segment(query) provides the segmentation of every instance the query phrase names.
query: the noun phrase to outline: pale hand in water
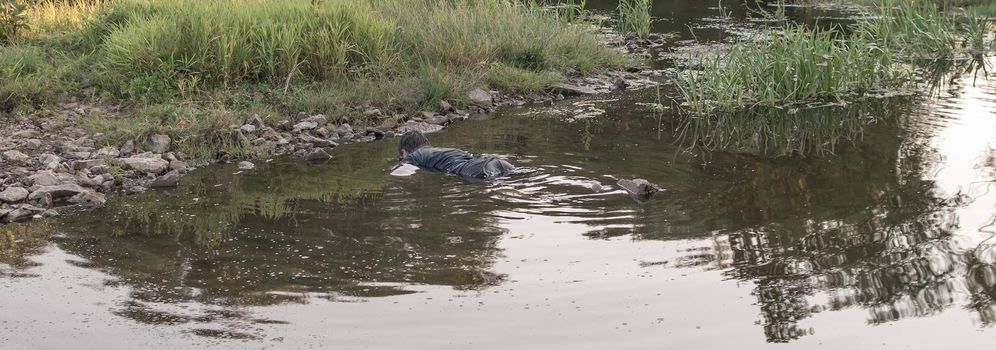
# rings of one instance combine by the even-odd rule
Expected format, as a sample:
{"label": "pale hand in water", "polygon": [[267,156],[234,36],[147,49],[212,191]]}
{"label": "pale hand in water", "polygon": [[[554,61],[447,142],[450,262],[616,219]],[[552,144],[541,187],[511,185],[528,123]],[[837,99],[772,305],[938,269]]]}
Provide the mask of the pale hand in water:
{"label": "pale hand in water", "polygon": [[415,174],[419,167],[409,164],[401,164],[392,171],[391,174],[393,176],[405,177]]}

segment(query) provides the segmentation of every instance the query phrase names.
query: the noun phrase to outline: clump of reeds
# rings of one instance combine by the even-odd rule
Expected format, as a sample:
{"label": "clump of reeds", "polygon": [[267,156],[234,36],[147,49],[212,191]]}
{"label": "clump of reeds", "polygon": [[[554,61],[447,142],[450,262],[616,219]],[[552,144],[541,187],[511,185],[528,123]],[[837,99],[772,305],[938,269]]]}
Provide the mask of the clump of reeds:
{"label": "clump of reeds", "polygon": [[651,12],[653,0],[620,0],[617,8],[618,14],[618,29],[621,33],[628,34],[633,34],[641,38],[647,38],[651,32],[652,26],[652,21]]}
{"label": "clump of reeds", "polygon": [[911,81],[908,70],[897,68],[897,61],[889,49],[867,41],[856,35],[843,35],[836,31],[813,31],[800,26],[790,26],[782,33],[771,32],[771,40],[762,42],[742,41],[735,44],[723,54],[692,62],[701,67],[699,71],[686,70],[677,75],[675,83],[681,92],[689,109],[696,113],[727,112],[759,105],[777,107],[819,101],[840,101],[871,92],[905,88]]}
{"label": "clump of reeds", "polygon": [[872,18],[862,20],[855,24],[854,31],[860,35],[866,40],[876,42],[894,49],[898,53],[911,58],[938,58],[952,55],[959,49],[961,36],[959,32],[963,29],[959,23],[959,17],[955,12],[945,11],[935,4],[927,2],[883,0]]}

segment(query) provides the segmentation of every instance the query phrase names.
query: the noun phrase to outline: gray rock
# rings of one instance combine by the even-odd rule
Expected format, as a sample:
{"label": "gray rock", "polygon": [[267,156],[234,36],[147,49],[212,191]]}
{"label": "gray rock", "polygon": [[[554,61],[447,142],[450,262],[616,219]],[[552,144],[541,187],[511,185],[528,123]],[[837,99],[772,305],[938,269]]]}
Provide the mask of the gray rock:
{"label": "gray rock", "polygon": [[72,197],[68,200],[70,203],[77,204],[83,207],[88,209],[92,209],[102,207],[106,204],[106,197],[104,194],[94,191],[89,191],[80,193]]}
{"label": "gray rock", "polygon": [[267,140],[275,140],[279,137],[277,131],[272,128],[268,127],[262,127],[261,129],[261,133],[260,137]]}
{"label": "gray rock", "polygon": [[327,147],[331,148],[339,146],[337,143],[330,140],[323,139],[309,135],[305,134],[301,134],[298,138],[303,142],[310,143],[317,147]]}
{"label": "gray rock", "polygon": [[93,159],[91,160],[81,160],[73,162],[73,169],[78,170],[90,169],[95,167],[108,165],[104,159]]}
{"label": "gray rock", "polygon": [[450,123],[450,119],[446,116],[442,115],[435,115],[433,116],[425,119],[426,122],[432,124],[436,125],[440,125],[442,126]]}
{"label": "gray rock", "polygon": [[614,82],[614,86],[619,90],[624,90],[629,87],[629,83],[624,79],[620,78]]}
{"label": "gray rock", "polygon": [[344,138],[346,136],[344,135],[352,134],[354,131],[350,124],[346,123],[339,125],[336,129],[336,133],[338,134],[340,138]]}
{"label": "gray rock", "polygon": [[111,173],[112,169],[110,166],[106,165],[100,165],[89,169],[89,171],[93,174],[107,174]]}
{"label": "gray rock", "polygon": [[331,136],[332,134],[327,128],[323,127],[316,129],[312,132],[320,137],[327,138]]}
{"label": "gray rock", "polygon": [[52,154],[43,154],[38,157],[39,162],[40,162],[44,168],[52,170],[58,169],[62,162],[62,158],[56,155]]}
{"label": "gray rock", "polygon": [[262,119],[259,114],[253,114],[250,118],[246,119],[246,120],[243,124],[253,125],[259,127],[263,126],[264,124],[263,120]]}
{"label": "gray rock", "polygon": [[129,140],[125,142],[124,142],[122,146],[119,148],[119,155],[129,155],[135,152],[135,147],[134,142],[133,140]]}
{"label": "gray rock", "polygon": [[98,188],[102,185],[105,180],[103,175],[98,175],[92,178],[84,176],[80,176],[76,182],[82,186],[92,188]]}
{"label": "gray rock", "polygon": [[72,175],[60,173],[55,173],[50,170],[44,170],[27,177],[27,182],[34,186],[49,186],[65,184],[75,184],[75,179]]}
{"label": "gray rock", "polygon": [[326,125],[328,121],[326,116],[321,114],[316,115],[310,116],[301,120],[301,122],[312,122],[316,124],[318,126],[322,126]]}
{"label": "gray rock", "polygon": [[256,125],[250,124],[246,124],[241,126],[240,130],[244,133],[246,134],[250,134],[254,133],[257,129]]}
{"label": "gray rock", "polygon": [[27,130],[23,130],[15,132],[12,135],[13,137],[18,139],[29,138],[33,138],[37,136],[38,134],[37,130],[29,129]]}
{"label": "gray rock", "polygon": [[144,153],[137,154],[132,157],[133,158],[140,158],[159,159],[163,159],[161,155],[159,154],[154,153],[150,152],[142,152]]}
{"label": "gray rock", "polygon": [[93,153],[87,152],[67,152],[63,154],[65,154],[66,158],[76,160],[83,160],[91,158],[92,154]]}
{"label": "gray rock", "polygon": [[40,208],[49,208],[53,207],[54,199],[51,193],[41,192],[37,195],[29,196],[28,201],[29,204]]}
{"label": "gray rock", "polygon": [[42,144],[41,140],[35,139],[27,139],[22,143],[22,147],[29,150],[36,150],[40,148],[41,148]]}
{"label": "gray rock", "polygon": [[428,133],[437,132],[443,129],[443,127],[439,125],[431,124],[424,122],[409,121],[400,127],[397,128],[397,132],[402,133],[413,131],[419,131],[423,133]]}
{"label": "gray rock", "polygon": [[22,201],[27,198],[29,194],[28,190],[21,187],[10,187],[1,192],[0,193],[0,202],[10,203],[14,203]]}
{"label": "gray rock", "polygon": [[4,222],[10,223],[11,222],[16,222],[26,220],[32,218],[32,217],[45,211],[45,209],[36,207],[29,205],[22,205],[17,208],[11,211],[5,216],[3,218]]}
{"label": "gray rock", "polygon": [[293,131],[295,132],[299,132],[307,130],[311,130],[316,128],[318,127],[318,123],[313,121],[303,121],[298,123],[293,126]]}
{"label": "gray rock", "polygon": [[169,165],[169,169],[177,171],[181,173],[184,173],[188,171],[188,166],[185,162],[178,160],[173,160],[175,161],[170,161]]}
{"label": "gray rock", "polygon": [[17,150],[9,150],[2,153],[3,158],[9,162],[20,164],[24,164],[30,162],[31,158],[27,155]]}
{"label": "gray rock", "polygon": [[157,188],[163,188],[176,187],[178,183],[180,177],[180,173],[175,170],[167,173],[154,179],[150,185],[150,187]]}
{"label": "gray rock", "polygon": [[381,124],[374,128],[384,132],[397,128],[398,124],[397,118],[388,118],[381,122]]}
{"label": "gray rock", "polygon": [[325,161],[331,159],[331,155],[323,148],[316,148],[311,151],[307,154],[306,159],[310,161]]}
{"label": "gray rock", "polygon": [[255,168],[255,164],[251,162],[247,161],[243,161],[238,164],[238,169],[244,171],[251,170]]}
{"label": "gray rock", "polygon": [[62,185],[45,186],[41,186],[29,195],[28,199],[31,200],[37,199],[45,195],[51,195],[52,199],[57,199],[66,197],[70,197],[83,192],[89,191],[85,188],[76,184],[60,184]]}
{"label": "gray rock", "polygon": [[562,83],[554,85],[551,89],[552,92],[560,94],[567,96],[573,96],[588,95],[597,94],[597,91],[593,89],[587,87],[583,87],[569,84]]}
{"label": "gray rock", "polygon": [[63,152],[91,152],[93,149],[90,147],[80,145],[75,142],[77,141],[66,141],[61,143],[61,148]]}
{"label": "gray rock", "polygon": [[468,93],[468,97],[471,102],[477,105],[484,107],[488,107],[492,105],[493,99],[490,93],[482,89],[478,88]]}
{"label": "gray rock", "polygon": [[119,156],[120,155],[120,151],[118,149],[111,146],[110,146],[99,149],[95,154],[99,157],[115,158]]}
{"label": "gray rock", "polygon": [[126,169],[139,171],[144,173],[159,174],[163,173],[169,166],[169,162],[160,158],[142,157],[132,157],[130,158],[118,158],[117,161],[122,167]]}
{"label": "gray rock", "polygon": [[441,100],[439,104],[440,104],[440,111],[445,114],[454,110],[453,106],[447,101],[445,100]]}
{"label": "gray rock", "polygon": [[150,151],[156,153],[164,153],[169,151],[171,146],[171,139],[169,136],[161,134],[155,134],[150,136],[149,140],[150,144]]}
{"label": "gray rock", "polygon": [[382,112],[378,109],[374,108],[372,108],[363,112],[362,115],[364,118],[368,118],[382,115]]}

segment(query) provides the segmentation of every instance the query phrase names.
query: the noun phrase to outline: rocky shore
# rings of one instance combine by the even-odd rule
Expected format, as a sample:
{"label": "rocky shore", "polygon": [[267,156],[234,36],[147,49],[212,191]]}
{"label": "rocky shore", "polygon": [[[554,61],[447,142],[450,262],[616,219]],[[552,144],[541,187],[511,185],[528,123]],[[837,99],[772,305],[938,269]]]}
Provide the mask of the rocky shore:
{"label": "rocky shore", "polygon": [[[168,135],[156,134],[145,139],[129,140],[121,144],[108,145],[101,133],[90,134],[81,126],[84,118],[94,107],[74,103],[61,105],[61,112],[20,121],[0,121],[0,224],[58,215],[60,210],[67,207],[97,208],[104,205],[108,195],[138,193],[149,189],[174,187],[183,175],[197,166],[235,160],[221,154],[215,159],[190,159],[184,154],[175,150],[173,141]],[[274,123],[267,123],[258,116],[249,116],[239,125],[232,125],[230,131],[238,140],[263,154],[274,155],[290,154],[315,162],[331,159],[337,146],[344,143],[367,142],[394,137],[408,131],[436,132],[455,122],[467,119],[475,115],[487,115],[504,106],[535,104],[549,105],[555,100],[652,85],[652,78],[657,72],[635,70],[612,72],[573,80],[556,86],[541,95],[523,96],[476,88],[465,97],[472,105],[462,110],[442,100],[437,110],[405,114],[389,114],[375,108],[359,109],[368,125],[352,125],[328,116],[303,114]],[[254,167],[251,161],[242,161],[240,169],[249,170]],[[629,47],[627,41],[616,38],[614,46]]]}

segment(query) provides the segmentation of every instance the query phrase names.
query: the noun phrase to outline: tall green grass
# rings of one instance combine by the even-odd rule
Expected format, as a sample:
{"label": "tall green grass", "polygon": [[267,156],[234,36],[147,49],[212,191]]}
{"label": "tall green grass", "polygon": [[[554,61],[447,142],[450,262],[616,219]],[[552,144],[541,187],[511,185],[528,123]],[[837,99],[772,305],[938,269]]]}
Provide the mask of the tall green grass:
{"label": "tall green grass", "polygon": [[651,32],[652,26],[652,20],[651,13],[653,0],[620,0],[617,7],[619,32],[627,34],[634,34],[641,38],[647,38]]}
{"label": "tall green grass", "polygon": [[[245,82],[258,82],[285,87],[296,78],[311,80],[341,77],[351,71],[371,67],[386,66],[395,54],[390,42],[394,23],[377,16],[362,2],[326,1],[313,5],[303,1],[271,1],[259,2],[179,0],[152,2],[146,12],[133,14],[126,24],[110,32],[103,43],[104,65],[108,72],[129,79],[155,77],[180,92],[192,92],[202,88],[228,87]],[[127,10],[115,8],[123,2],[112,2],[110,12]]]}
{"label": "tall green grass", "polygon": [[19,35],[22,30],[26,28],[27,24],[27,19],[25,14],[27,7],[23,1],[19,0],[0,0],[0,45],[7,44]]}
{"label": "tall green grass", "polygon": [[835,31],[813,31],[800,26],[789,26],[783,33],[771,32],[772,40],[763,42],[741,41],[732,46],[724,54],[692,62],[702,70],[685,70],[676,76],[675,83],[682,94],[689,109],[697,113],[730,112],[759,105],[774,107],[822,101],[838,102],[872,92],[905,88],[911,81],[908,70],[897,69],[897,61],[891,51],[854,35],[844,36]]}
{"label": "tall green grass", "polygon": [[964,48],[972,50],[985,50],[985,45],[978,47],[967,47],[976,43],[969,39],[974,36],[984,35],[985,28],[975,17],[966,17],[956,11],[945,11],[940,6],[928,1],[916,1],[882,0],[873,14],[874,18],[858,21],[853,30],[866,39],[894,49],[899,54],[912,58],[940,58],[952,56]]}
{"label": "tall green grass", "polygon": [[58,91],[58,80],[53,69],[48,63],[42,50],[28,46],[0,46],[0,116],[14,112],[18,109],[23,109],[36,107],[48,101]]}
{"label": "tall green grass", "polygon": [[86,88],[86,98],[123,107],[135,116],[91,123],[94,130],[114,130],[108,135],[140,135],[151,132],[169,132],[176,139],[202,139],[202,144],[213,144],[203,126],[226,128],[234,115],[264,111],[276,119],[301,112],[326,114],[341,120],[365,124],[361,110],[373,107],[392,112],[411,112],[436,107],[443,98],[460,107],[471,89],[487,87],[516,92],[540,92],[572,75],[588,73],[629,64],[622,54],[600,43],[584,13],[584,0],[552,8],[538,5],[536,1],[500,0],[173,0],[45,0],[27,8],[28,27],[17,39],[17,46],[35,49],[56,74],[36,74],[31,78],[65,82],[69,94],[79,97]]}
{"label": "tall green grass", "polygon": [[337,82],[375,79],[385,81],[437,69],[468,76],[479,84],[508,81],[508,70],[489,69],[494,63],[530,71],[517,76],[524,81],[503,83],[497,87],[529,85],[537,81],[536,77],[552,77],[564,73],[583,73],[624,64],[623,56],[600,43],[580,20],[583,3],[551,10],[534,3],[508,0],[456,1],[410,0],[316,0],[226,0],[220,1],[110,0],[103,2],[55,1],[33,6],[28,42],[60,45],[69,42],[98,57],[96,64],[103,72],[98,82],[109,90],[144,101],[154,95],[185,98],[207,91],[259,84],[287,92],[314,82]]}

